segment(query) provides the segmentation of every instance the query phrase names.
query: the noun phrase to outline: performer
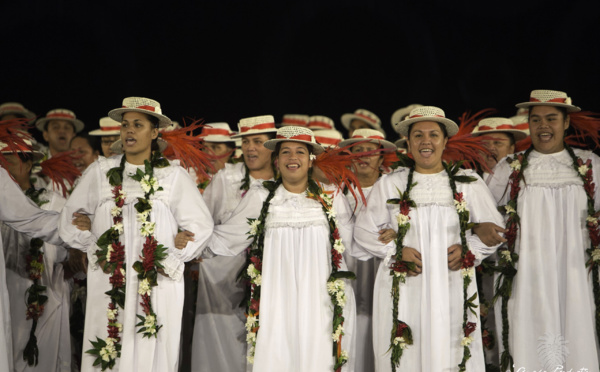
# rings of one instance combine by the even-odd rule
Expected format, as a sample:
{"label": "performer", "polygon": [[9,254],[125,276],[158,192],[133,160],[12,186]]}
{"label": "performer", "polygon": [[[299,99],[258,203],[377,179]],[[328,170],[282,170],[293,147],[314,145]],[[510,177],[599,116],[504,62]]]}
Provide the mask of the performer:
{"label": "performer", "polygon": [[101,143],[102,155],[107,158],[116,155],[111,149],[112,144],[117,141],[120,137],[120,123],[114,120],[109,117],[104,117],[99,120],[99,124],[100,128],[89,132],[89,136],[99,136]]}
{"label": "performer", "polygon": [[342,254],[344,246],[352,243],[352,212],[343,194],[333,189],[325,191],[310,179],[311,154],[317,155],[324,150],[316,143],[311,130],[301,127],[289,126],[279,129],[276,139],[265,142],[265,147],[274,151],[276,165],[282,177],[277,182],[265,183],[265,187],[251,187],[229,220],[216,227],[209,248],[218,255],[237,255],[250,245],[248,265],[244,273],[251,286],[246,322],[249,370],[264,372],[279,371],[354,371],[355,304],[352,289],[343,278],[348,276]]}
{"label": "performer", "polygon": [[529,102],[517,104],[518,108],[529,108],[529,123],[532,147],[498,164],[488,184],[498,203],[506,211],[507,247],[498,251],[501,268],[501,277],[497,293],[496,322],[500,336],[501,370],[599,370],[600,347],[598,342],[600,290],[598,282],[598,226],[596,212],[600,207],[598,192],[600,165],[598,156],[591,152],[572,148],[565,143],[565,131],[572,126],[579,134],[583,129],[586,139],[598,139],[598,123],[582,115],[565,92],[551,90],[533,90]]}
{"label": "performer", "polygon": [[[246,255],[241,253],[232,257],[219,256],[202,261],[199,265],[198,284],[192,353],[192,370],[197,372],[206,371],[244,371],[246,367],[246,346],[244,304],[245,285],[237,276],[246,264]],[[215,175],[203,194],[208,208],[217,225],[227,221],[253,184],[259,188],[263,181],[273,179],[274,175],[271,160],[271,151],[262,145],[274,137],[277,131],[272,115],[254,117],[241,119],[238,124],[239,134],[233,135],[230,139],[240,138],[242,142],[243,162],[232,164],[227,163],[224,168]],[[212,139],[226,142],[224,138],[216,138],[214,134]]]}
{"label": "performer", "polygon": [[[490,192],[476,173],[459,169],[458,165],[452,166],[443,162],[442,157],[449,138],[458,132],[458,126],[437,107],[423,106],[412,110],[408,118],[397,124],[396,131],[408,138],[408,149],[414,160],[405,159],[407,165],[381,178],[373,187],[366,206],[357,217],[354,234],[357,244],[352,247],[365,251],[352,252],[359,258],[365,258],[365,253],[383,259],[375,281],[373,320],[373,337],[376,371],[444,371],[455,370],[484,371],[485,367],[479,323],[477,289],[474,279],[474,266],[496,249],[487,247],[469,231],[471,222],[489,221],[501,224],[502,220]],[[383,228],[393,228],[398,234],[396,240],[387,244],[378,239]]]}
{"label": "performer", "polygon": [[[201,196],[189,174],[174,161],[168,162],[159,151],[167,146],[165,141],[158,138],[159,129],[171,124],[170,119],[162,114],[159,102],[146,98],[130,97],[124,99],[122,107],[109,112],[109,117],[121,122],[121,139],[112,146],[118,152],[121,148],[125,155],[99,159],[86,170],[62,211],[60,225],[61,236],[71,246],[86,252],[89,259],[87,309],[85,323],[82,371],[95,371],[113,369],[124,371],[177,371],[178,365],[184,287],[182,277],[185,262],[199,256],[212,231],[213,222]],[[174,239],[179,227],[196,234],[196,238],[180,250],[174,248]],[[75,215],[88,215],[92,223],[91,231],[81,231],[74,228],[70,219]]]}
{"label": "performer", "polygon": [[381,127],[381,121],[378,116],[371,112],[365,109],[358,109],[353,113],[346,113],[341,116],[341,121],[343,125],[348,132],[348,137],[351,138],[355,130],[363,128],[370,129],[374,129],[384,134],[384,131]]}

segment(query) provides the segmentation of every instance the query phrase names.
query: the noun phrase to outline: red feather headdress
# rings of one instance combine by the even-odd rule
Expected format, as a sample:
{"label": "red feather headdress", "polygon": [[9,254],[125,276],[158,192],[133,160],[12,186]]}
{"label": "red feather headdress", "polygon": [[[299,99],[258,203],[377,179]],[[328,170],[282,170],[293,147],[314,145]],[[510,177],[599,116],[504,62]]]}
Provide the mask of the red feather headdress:
{"label": "red feather headdress", "polygon": [[70,151],[68,152],[62,152],[40,163],[41,169],[40,175],[47,177],[51,180],[51,182],[59,187],[64,197],[67,197],[68,185],[74,185],[75,181],[81,174],[73,162],[73,157],[74,151]]}
{"label": "red feather headdress", "polygon": [[588,111],[578,112],[569,114],[570,120],[570,127],[574,129],[574,134],[570,135],[565,138],[565,142],[571,146],[588,147],[591,145],[593,151],[600,148],[600,114]]}
{"label": "red feather headdress", "polygon": [[[22,118],[12,118],[14,119],[0,120],[0,141],[7,145],[3,152],[8,152],[17,153],[22,151],[22,149],[31,146],[25,140],[33,141],[31,134],[27,130],[31,127],[28,123],[28,119]],[[8,164],[6,159],[2,153],[0,153],[0,165],[6,167]]]}

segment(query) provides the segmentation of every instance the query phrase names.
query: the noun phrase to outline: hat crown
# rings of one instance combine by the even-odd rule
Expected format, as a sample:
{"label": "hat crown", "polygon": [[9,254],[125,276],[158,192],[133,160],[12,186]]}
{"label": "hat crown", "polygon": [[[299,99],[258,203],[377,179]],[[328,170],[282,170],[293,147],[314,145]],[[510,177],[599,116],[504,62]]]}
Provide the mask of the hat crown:
{"label": "hat crown", "polygon": [[309,120],[309,116],[308,115],[296,114],[285,114],[282,118],[282,125],[303,126],[309,125],[308,124]]}
{"label": "hat crown", "polygon": [[23,105],[19,103],[15,102],[8,102],[0,104],[0,114],[7,111],[18,112],[23,112],[23,113],[27,112],[27,111]]}
{"label": "hat crown", "polygon": [[112,128],[119,127],[120,129],[121,123],[109,117],[103,117],[99,120],[99,124],[101,128]]}
{"label": "hat crown", "polygon": [[380,120],[378,116],[368,110],[364,109],[357,109],[354,114],[360,117],[368,120],[373,124],[379,125],[380,124]]}
{"label": "hat crown", "polygon": [[394,112],[391,119],[392,125],[393,125],[405,119],[405,118],[416,108],[424,106],[420,104],[410,104],[409,106],[403,107],[399,109]]}
{"label": "hat crown", "polygon": [[477,129],[482,130],[494,130],[500,127],[505,127],[511,129],[507,127],[514,127],[513,121],[508,118],[498,117],[492,117],[490,118],[486,118],[481,120],[478,124]]}
{"label": "hat crown", "polygon": [[334,128],[334,121],[330,118],[326,116],[318,115],[314,115],[309,118],[308,123],[308,128],[311,129],[316,128],[314,129],[331,130]]}
{"label": "hat crown", "polygon": [[225,122],[215,122],[213,123],[206,123],[203,128],[203,130],[206,129],[225,129],[229,132],[231,133],[231,130],[229,124]]}
{"label": "hat crown", "polygon": [[530,95],[530,101],[537,102],[556,102],[560,103],[571,104],[571,98],[567,96],[566,92],[551,90],[533,90]]}
{"label": "hat crown", "polygon": [[[277,132],[277,139],[297,139],[293,137],[303,136],[302,138],[312,143],[316,143],[313,131],[307,128],[298,126],[288,126],[280,128]],[[309,140],[306,136],[310,136]]]}
{"label": "hat crown", "polygon": [[60,109],[54,109],[47,112],[46,117],[46,118],[50,119],[51,118],[59,118],[57,119],[63,118],[72,119],[76,119],[76,116],[74,112],[70,110],[66,109],[58,108]]}
{"label": "hat crown", "polygon": [[123,99],[122,104],[122,108],[127,108],[145,110],[153,112],[157,114],[162,114],[162,110],[158,101],[152,99],[141,97],[128,97]]}
{"label": "hat crown", "polygon": [[264,115],[260,116],[252,117],[240,119],[238,124],[238,128],[239,128],[241,132],[243,128],[247,129],[251,129],[257,125],[261,125],[272,124],[274,129],[275,121],[273,115]]}
{"label": "hat crown", "polygon": [[529,116],[527,115],[517,115],[509,118],[515,125],[522,124],[528,124],[529,118]]}
{"label": "hat crown", "polygon": [[362,138],[367,139],[385,139],[385,135],[383,134],[379,131],[373,129],[361,128],[362,129],[358,129],[353,132],[352,139]]}
{"label": "hat crown", "polygon": [[429,117],[434,118],[445,118],[445,112],[441,109],[437,107],[433,106],[421,106],[423,107],[418,107],[412,110],[409,115],[406,119],[421,118],[425,118]]}

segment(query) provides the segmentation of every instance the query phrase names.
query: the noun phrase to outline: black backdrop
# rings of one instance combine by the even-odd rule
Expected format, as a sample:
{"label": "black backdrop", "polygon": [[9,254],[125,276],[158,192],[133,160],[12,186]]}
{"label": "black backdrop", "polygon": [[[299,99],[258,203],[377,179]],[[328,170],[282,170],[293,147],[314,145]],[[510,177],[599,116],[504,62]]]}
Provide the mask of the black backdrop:
{"label": "black backdrop", "polygon": [[583,109],[599,112],[600,2],[576,1],[492,2],[414,2],[304,1],[300,2],[216,1],[178,2],[138,1],[117,3],[77,1],[3,1],[0,6],[0,102],[18,101],[42,117],[50,108],[71,108],[86,124],[86,130],[97,129],[99,118],[120,105],[123,97],[135,95],[158,99],[166,115],[181,122],[185,118],[202,118],[206,121],[227,121],[235,131],[238,119],[245,117],[272,113],[278,122],[285,113],[331,116],[341,129],[340,116],[357,108],[366,108],[379,115],[391,139],[397,138],[390,127],[390,115],[398,108],[414,103],[440,106],[454,120],[466,109],[497,108],[499,116],[513,116],[516,111],[514,104],[528,99],[530,89],[564,89]]}

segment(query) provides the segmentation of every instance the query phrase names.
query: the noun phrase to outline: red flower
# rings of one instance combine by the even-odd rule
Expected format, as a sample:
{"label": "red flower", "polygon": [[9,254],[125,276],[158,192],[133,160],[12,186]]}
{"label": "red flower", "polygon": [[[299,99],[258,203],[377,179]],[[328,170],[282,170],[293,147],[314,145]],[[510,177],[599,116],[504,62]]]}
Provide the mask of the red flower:
{"label": "red flower", "polygon": [[341,265],[342,255],[334,249],[331,249],[332,261],[335,267],[339,269]]}
{"label": "red flower", "polygon": [[121,272],[122,264],[122,262],[118,262],[114,272],[109,279],[109,282],[114,286],[112,287],[118,288],[123,287],[124,277]]}
{"label": "red flower", "polygon": [[333,231],[332,236],[334,240],[336,240],[340,239],[340,237],[339,232],[337,226],[336,229]]}
{"label": "red flower", "polygon": [[119,186],[115,186],[112,191],[116,206],[120,208],[122,208],[124,204],[124,199],[120,198],[119,196],[122,189],[122,185],[117,185]]}
{"label": "red flower", "polygon": [[405,272],[411,271],[405,261],[398,261],[391,264],[390,269],[396,272],[407,273]]}
{"label": "red flower", "polygon": [[483,346],[487,349],[492,349],[494,344],[494,342],[493,337],[489,334],[488,330],[483,330],[482,335],[482,340]]}
{"label": "red flower", "polygon": [[396,336],[394,337],[403,337],[404,330],[405,331],[408,327],[408,325],[404,322],[400,321],[398,324],[396,331]]}
{"label": "red flower", "polygon": [[456,193],[454,194],[454,198],[458,203],[459,201],[459,203],[463,201],[463,193],[461,192],[460,193]]}
{"label": "red flower", "polygon": [[261,300],[252,298],[251,301],[250,310],[251,310],[255,313],[259,311],[260,303],[260,301]]}
{"label": "red flower", "polygon": [[147,315],[151,314],[151,310],[150,297],[146,294],[145,294],[140,297],[142,297],[142,301],[140,304],[143,308],[144,313]]}
{"label": "red flower", "polygon": [[29,304],[28,305],[26,312],[26,319],[29,320],[29,319],[38,320],[41,316],[43,313],[44,309],[44,305],[40,305],[37,301],[33,303]]}
{"label": "red flower", "polygon": [[410,210],[410,204],[408,200],[401,200],[399,205],[400,209],[400,213],[407,216],[409,214]]}
{"label": "red flower", "polygon": [[155,254],[154,254],[158,244],[156,240],[152,237],[147,237],[142,250],[143,257],[141,257],[143,266],[146,273],[154,269]]}
{"label": "red flower", "polygon": [[468,322],[464,328],[464,331],[465,337],[469,337],[470,334],[475,331],[477,326],[476,323],[472,322]]}
{"label": "red flower", "polygon": [[474,266],[475,257],[473,253],[471,251],[467,251],[467,252],[463,258],[462,259],[462,268],[464,269],[469,268]]}
{"label": "red flower", "polygon": [[111,246],[112,246],[113,251],[111,254],[109,262],[111,263],[122,262],[124,261],[125,257],[125,253],[124,246],[119,242],[113,242]]}
{"label": "red flower", "polygon": [[259,257],[255,256],[252,256],[250,259],[250,260],[254,265],[254,266],[258,271],[262,271],[262,263]]}

